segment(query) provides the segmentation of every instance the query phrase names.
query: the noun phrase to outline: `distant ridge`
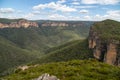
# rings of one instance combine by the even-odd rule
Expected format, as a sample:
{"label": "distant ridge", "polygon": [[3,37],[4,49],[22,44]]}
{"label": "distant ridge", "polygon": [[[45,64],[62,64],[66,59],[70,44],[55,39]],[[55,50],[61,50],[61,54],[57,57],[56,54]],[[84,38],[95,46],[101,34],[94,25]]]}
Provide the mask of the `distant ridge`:
{"label": "distant ridge", "polygon": [[18,28],[22,27],[26,28],[31,27],[38,27],[39,26],[36,22],[32,22],[25,19],[9,19],[1,18],[0,21],[0,28]]}

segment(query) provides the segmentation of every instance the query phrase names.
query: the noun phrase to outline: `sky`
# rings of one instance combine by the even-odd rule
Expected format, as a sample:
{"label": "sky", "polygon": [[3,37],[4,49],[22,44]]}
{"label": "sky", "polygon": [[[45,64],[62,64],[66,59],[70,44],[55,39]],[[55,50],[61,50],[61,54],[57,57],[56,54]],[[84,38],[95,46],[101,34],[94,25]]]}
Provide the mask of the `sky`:
{"label": "sky", "polygon": [[120,21],[120,0],[0,0],[0,18],[8,18],[12,19],[19,18],[23,18],[31,20],[75,20],[92,21],[99,21],[107,19],[111,19],[115,20]]}

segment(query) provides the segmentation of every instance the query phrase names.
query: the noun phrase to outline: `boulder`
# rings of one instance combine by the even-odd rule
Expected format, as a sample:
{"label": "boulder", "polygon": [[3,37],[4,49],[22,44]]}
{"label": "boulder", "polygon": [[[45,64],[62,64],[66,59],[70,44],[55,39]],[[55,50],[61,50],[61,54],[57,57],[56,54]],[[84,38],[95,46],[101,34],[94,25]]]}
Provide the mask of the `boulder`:
{"label": "boulder", "polygon": [[48,73],[44,73],[46,74],[43,74],[37,78],[32,80],[61,80],[59,79],[55,76],[51,75],[51,77]]}

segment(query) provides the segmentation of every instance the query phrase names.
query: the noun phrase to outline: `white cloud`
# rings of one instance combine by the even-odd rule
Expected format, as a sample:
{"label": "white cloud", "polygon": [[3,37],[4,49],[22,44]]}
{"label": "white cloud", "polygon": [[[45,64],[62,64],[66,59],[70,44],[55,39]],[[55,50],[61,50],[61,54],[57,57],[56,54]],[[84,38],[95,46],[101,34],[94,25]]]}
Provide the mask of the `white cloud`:
{"label": "white cloud", "polygon": [[105,5],[112,4],[116,4],[120,2],[120,0],[81,0],[81,3],[86,4],[100,4]]}
{"label": "white cloud", "polygon": [[38,5],[33,7],[33,10],[39,10],[47,8],[52,9],[59,11],[66,12],[72,12],[77,10],[74,8],[69,7],[69,6],[58,3],[52,2],[49,3],[44,4],[40,4]]}
{"label": "white cloud", "polygon": [[75,2],[70,3],[74,5],[79,5],[81,3],[75,1]]}
{"label": "white cloud", "polygon": [[88,8],[93,8],[98,6],[74,6],[74,8],[85,8],[83,9]]}
{"label": "white cloud", "polygon": [[66,2],[66,0],[60,0],[56,2],[59,3],[61,4]]}
{"label": "white cloud", "polygon": [[0,8],[0,13],[11,13],[15,12],[15,10],[11,8]]}
{"label": "white cloud", "polygon": [[82,19],[87,20],[91,20],[91,16],[87,16],[89,15],[83,17],[85,18]]}
{"label": "white cloud", "polygon": [[94,17],[93,15],[93,20],[100,21],[100,20],[104,20],[103,16],[102,16],[98,14],[97,13]]}
{"label": "white cloud", "polygon": [[111,19],[115,20],[120,21],[120,10],[109,10],[111,11],[107,11],[105,15],[101,15],[97,14],[94,16],[93,15],[93,20],[98,20],[98,21],[107,19]]}
{"label": "white cloud", "polygon": [[47,19],[52,20],[80,20],[80,17],[78,16],[67,16],[59,14],[51,14],[53,15],[48,15]]}
{"label": "white cloud", "polygon": [[77,0],[71,0],[74,1],[79,1]]}
{"label": "white cloud", "polygon": [[54,20],[59,20],[57,19],[62,20],[66,19],[66,17],[62,15],[58,14],[52,14],[54,15],[49,15],[48,18]]}
{"label": "white cloud", "polygon": [[15,11],[18,13],[23,13],[21,10],[17,10],[19,11]]}
{"label": "white cloud", "polygon": [[84,14],[89,13],[89,11],[84,9],[82,10],[79,11],[79,12]]}
{"label": "white cloud", "polygon": [[116,16],[116,17],[120,16],[120,10],[109,10],[111,11],[107,11],[107,15],[108,14],[111,16]]}
{"label": "white cloud", "polygon": [[109,10],[111,11],[107,11],[107,15],[104,17],[108,17],[112,19],[120,20],[120,10]]}
{"label": "white cloud", "polygon": [[34,15],[38,15],[42,13],[39,11],[34,11],[32,12]]}
{"label": "white cloud", "polygon": [[35,15],[33,13],[29,13],[25,15],[24,14],[23,18],[28,19],[32,19]]}

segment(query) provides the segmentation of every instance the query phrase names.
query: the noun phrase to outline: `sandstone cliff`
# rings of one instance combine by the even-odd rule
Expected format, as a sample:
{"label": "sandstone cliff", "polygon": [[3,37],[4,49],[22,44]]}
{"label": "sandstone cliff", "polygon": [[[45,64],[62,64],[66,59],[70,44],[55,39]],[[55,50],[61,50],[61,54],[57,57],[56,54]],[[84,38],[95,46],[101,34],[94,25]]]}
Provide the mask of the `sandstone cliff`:
{"label": "sandstone cliff", "polygon": [[38,24],[36,22],[32,22],[24,19],[21,19],[21,20],[13,22],[7,23],[1,23],[0,21],[0,28],[18,28],[22,27],[26,28],[31,27],[38,27]]}
{"label": "sandstone cliff", "polygon": [[93,54],[95,58],[101,61],[105,62],[109,64],[116,65],[120,65],[120,47],[119,49],[120,45],[120,31],[119,33],[120,29],[120,23],[118,22],[117,22],[110,20],[106,20],[104,21],[95,23],[90,29],[89,36],[89,40],[88,38],[89,44],[89,48],[93,49]]}
{"label": "sandstone cliff", "polygon": [[[48,21],[43,23],[42,22],[41,26],[46,27],[50,26],[51,27],[57,27],[55,26],[60,27],[70,27],[71,26],[76,27],[81,26],[85,26],[85,22],[75,22],[67,21],[69,22],[65,21]],[[89,21],[88,24],[89,25],[90,25]]]}

